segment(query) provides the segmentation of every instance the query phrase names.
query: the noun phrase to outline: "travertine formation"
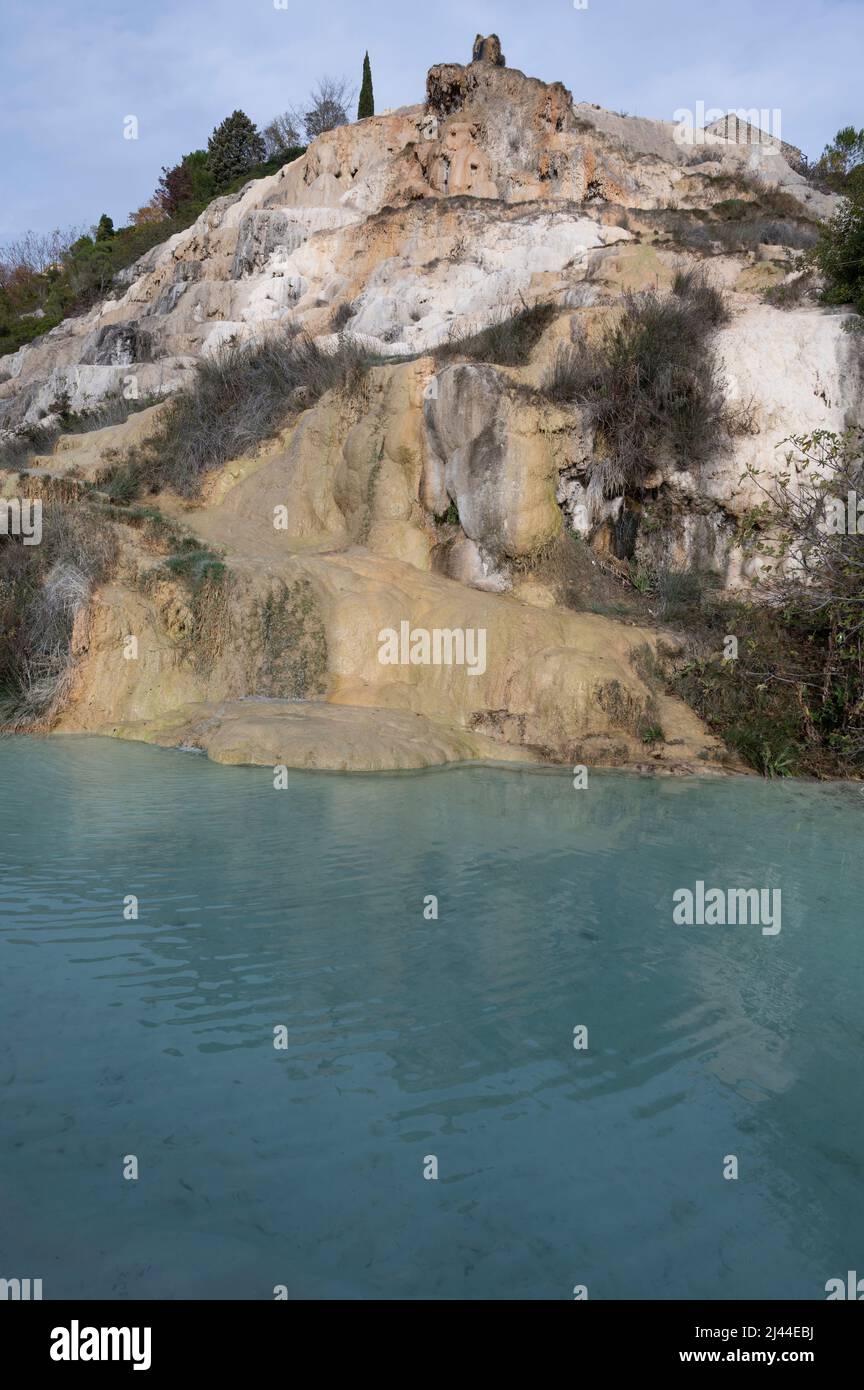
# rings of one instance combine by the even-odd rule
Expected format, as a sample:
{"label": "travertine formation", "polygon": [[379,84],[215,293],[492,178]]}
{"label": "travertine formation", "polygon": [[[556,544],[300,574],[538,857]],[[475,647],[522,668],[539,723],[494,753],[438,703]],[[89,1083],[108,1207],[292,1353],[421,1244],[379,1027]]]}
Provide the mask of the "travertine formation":
{"label": "travertine formation", "polygon": [[[811,217],[831,212],[832,201],[810,188],[775,149],[757,151],[716,137],[695,153],[677,141],[673,124],[619,116],[573,100],[569,91],[505,67],[497,37],[478,39],[471,64],[439,64],[429,71],[425,103],[330,131],[277,173],[211,205],[192,227],[157,247],[127,272],[116,294],[3,361],[0,425],[48,419],[62,394],[79,410],[132,382],[140,395],[167,395],[184,386],[198,361],[226,344],[299,324],[328,349],[341,332],[378,356],[361,398],[333,393],[299,416],[257,457],[233,461],[210,479],[203,503],[191,508],[168,496],[157,503],[224,556],[234,578],[225,638],[205,675],[183,654],[183,602],[169,589],[142,593],[132,578],[153,561],[126,541],[128,571],[103,590],[77,635],[78,685],[60,727],[196,742],[226,760],[296,761],[309,766],[405,766],[458,757],[491,755],[633,763],[646,760],[638,729],[655,717],[667,736],[653,760],[666,767],[711,762],[717,746],[685,708],[651,690],[640,671],[639,652],[656,647],[658,634],[559,607],[556,596],[531,582],[530,561],[569,527],[598,536],[620,502],[593,496],[589,484],[594,438],[578,411],[554,406],[535,392],[559,345],[579,328],[596,333],[628,288],[665,287],[694,257],[652,231],[652,210],[712,208],[748,173],[794,197]],[[668,528],[640,544],[663,547],[670,564],[710,563],[725,584],[746,583],[758,564],[735,544],[735,522],[754,501],[746,467],[778,468],[788,435],[850,424],[861,407],[860,340],[842,331],[845,314],[812,307],[786,312],[763,305],[757,291],[789,274],[785,250],[763,246],[759,252],[712,256],[706,271],[726,292],[734,317],[716,339],[730,399],[746,407],[747,429],[725,441],[707,467],[660,466],[653,486],[674,504]],[[256,616],[265,597],[308,584],[326,651],[326,676],[305,726],[265,678]],[[525,366],[513,368],[438,358],[433,349],[527,304],[543,301],[559,310]],[[381,665],[377,633],[405,621],[423,628],[486,628],[489,654],[486,672],[473,678],[457,666]],[[158,405],[113,429],[61,439],[45,469],[88,477],[159,423]],[[327,713],[331,705],[363,711],[341,757],[344,724]],[[122,660],[122,641],[129,631],[139,634],[139,660]],[[274,529],[274,508],[285,508],[287,525]]]}

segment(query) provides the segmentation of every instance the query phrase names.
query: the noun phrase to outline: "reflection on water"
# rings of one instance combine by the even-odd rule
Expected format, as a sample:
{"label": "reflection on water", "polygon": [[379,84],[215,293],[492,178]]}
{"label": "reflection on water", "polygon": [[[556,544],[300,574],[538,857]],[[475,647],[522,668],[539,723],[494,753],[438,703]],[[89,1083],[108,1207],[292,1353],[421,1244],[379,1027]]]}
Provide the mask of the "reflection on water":
{"label": "reflection on water", "polygon": [[[736,781],[655,781],[599,772],[578,792],[567,773],[467,768],[391,776],[292,774],[288,790],[274,791],[271,770],[218,768],[195,756],[99,740],[0,742],[0,1098],[2,1102],[0,1276],[42,1277],[46,1297],[269,1297],[283,1283],[292,1297],[565,1298],[582,1282],[592,1297],[813,1298],[864,1258],[862,1203],[860,853],[864,799],[852,788]],[[782,889],[783,932],[764,938],[758,927],[673,927],[672,892],[696,882]],[[139,1181],[123,1181],[124,1156],[138,1156]],[[722,1179],[727,1154],[739,1157],[739,1181]],[[573,1050],[573,1029],[588,1026],[589,1050]],[[423,1180],[424,1158],[438,1157],[439,1181]],[[426,895],[439,897],[438,921],[423,919]],[[139,898],[138,920],[123,920],[128,894]],[[287,1029],[287,1048],[272,1046],[279,1025]]]}

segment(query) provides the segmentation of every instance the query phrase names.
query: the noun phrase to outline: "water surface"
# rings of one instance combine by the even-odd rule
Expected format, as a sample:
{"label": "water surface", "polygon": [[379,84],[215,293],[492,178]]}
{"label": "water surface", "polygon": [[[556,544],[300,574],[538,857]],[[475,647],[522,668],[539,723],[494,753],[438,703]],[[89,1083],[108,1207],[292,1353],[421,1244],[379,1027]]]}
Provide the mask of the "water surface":
{"label": "water surface", "polygon": [[[471,767],[389,776],[294,773],[279,792],[268,769],[216,767],[198,756],[105,740],[0,741],[0,1277],[43,1278],[45,1298],[268,1298],[283,1284],[292,1298],[567,1298],[583,1283],[592,1298],[824,1298],[825,1280],[864,1267],[864,1121],[862,1117],[862,833],[864,797],[853,787],[755,781],[654,780],[593,772],[584,791],[562,773]],[[782,890],[782,928],[673,926],[672,892],[699,879],[725,887],[776,887]],[[124,898],[138,896],[139,920],[123,920]],[[738,1157],[739,1180],[723,1180],[725,1156]],[[123,1180],[125,1156],[138,1157],[138,1181]],[[588,1026],[588,1050],[573,1050],[576,1026]],[[438,920],[423,918],[426,896],[438,896]],[[438,1159],[438,1180],[423,1179],[430,1155]]]}

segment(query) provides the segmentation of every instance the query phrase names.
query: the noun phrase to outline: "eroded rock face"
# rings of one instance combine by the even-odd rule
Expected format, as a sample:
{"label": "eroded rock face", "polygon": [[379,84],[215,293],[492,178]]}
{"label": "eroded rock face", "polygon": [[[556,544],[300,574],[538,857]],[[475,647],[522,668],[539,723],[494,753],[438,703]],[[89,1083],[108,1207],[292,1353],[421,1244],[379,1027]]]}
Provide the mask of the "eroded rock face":
{"label": "eroded rock face", "polygon": [[[464,534],[491,555],[515,557],[537,550],[561,530],[561,513],[555,501],[555,474],[551,454],[538,428],[537,407],[514,398],[507,378],[490,365],[456,364],[437,374],[435,395],[425,401],[425,419],[428,432],[430,467],[440,479],[446,499],[455,502]],[[441,510],[445,510],[445,496],[440,497]]]}
{"label": "eroded rock face", "polygon": [[[647,209],[711,207],[750,166],[751,151],[718,139],[696,164],[667,123],[627,118],[572,102],[569,91],[508,68],[492,35],[468,63],[431,68],[425,103],[329,132],[278,173],[212,203],[193,226],[149,252],[121,278],[120,293],[4,360],[0,420],[47,420],[61,397],[77,411],[134,382],[139,396],[167,396],[224,344],[300,325],[325,349],[338,345],[337,329],[376,357],[361,389],[298,403],[277,439],[209,476],[200,505],[162,496],[155,503],[224,556],[234,584],[222,615],[228,627],[203,667],[188,649],[196,619],[188,597],[168,575],[139,583],[157,560],[126,530],[121,574],[98,594],[88,623],[76,637],[77,682],[61,727],[200,744],[222,760],[293,761],[316,767],[402,767],[473,756],[642,764],[641,723],[661,723],[669,741],[649,756],[667,767],[711,764],[718,747],[684,707],[660,694],[640,675],[639,650],[656,646],[656,634],[561,608],[556,589],[533,579],[532,558],[553,547],[566,525],[614,562],[711,567],[726,584],[748,583],[759,562],[737,544],[737,524],[757,498],[746,471],[757,466],[769,480],[784,466],[782,441],[792,434],[845,427],[861,411],[861,340],[843,331],[845,314],[816,308],[782,312],[760,303],[760,290],[783,276],[782,251],[711,257],[706,270],[728,296],[733,321],[715,339],[730,401],[748,421],[703,464],[658,459],[641,499],[606,496],[591,483],[597,443],[588,413],[550,396],[545,383],[559,351],[581,333],[596,337],[615,319],[624,292],[669,286],[696,258],[655,233]],[[77,486],[97,480],[113,452],[137,447],[160,422],[163,403],[117,427],[62,439],[41,472]],[[488,660],[475,676],[454,665],[381,664],[379,633],[408,628],[484,631]],[[556,308],[541,337],[516,367],[460,359],[459,340],[520,309],[540,302]],[[286,594],[301,595],[310,630],[292,646],[322,679],[299,697],[291,664],[268,650],[262,604],[283,611]],[[758,171],[813,211],[831,209],[771,150]],[[139,634],[139,661],[122,660],[123,637]]]}
{"label": "eroded rock face", "polygon": [[[452,331],[474,326],[520,300],[551,294],[564,303],[582,303],[592,247],[632,242],[634,234],[607,214],[610,203],[632,208],[707,207],[729,195],[729,180],[753,172],[799,199],[810,214],[827,215],[835,203],[809,187],[776,150],[761,153],[757,170],[752,148],[713,136],[697,156],[676,141],[674,124],[620,116],[583,104],[575,105],[563,84],[541,82],[499,62],[500,48],[493,35],[481,41],[480,57],[469,65],[439,64],[429,71],[426,106],[410,107],[327,132],[304,155],[272,176],[213,202],[192,227],[154,248],[118,278],[120,293],[2,360],[10,379],[0,384],[0,427],[51,412],[47,384],[56,397],[68,389],[80,407],[121,386],[124,371],[141,369],[139,389],[169,391],[181,386],[186,365],[230,339],[245,339],[290,319],[323,336],[337,307],[357,308],[347,327],[385,356],[425,350]],[[87,377],[81,369],[94,367],[103,375]]]}
{"label": "eroded rock face", "polygon": [[[820,430],[840,433],[864,419],[864,345],[859,335],[843,331],[850,316],[816,307],[787,311],[762,304],[740,306],[731,323],[719,331],[715,340],[729,410],[740,422],[734,433],[707,461],[690,469],[663,469],[668,502],[660,535],[666,535],[667,562],[684,569],[694,564],[714,571],[727,588],[747,587],[761,572],[766,560],[755,546],[742,546],[736,539],[737,523],[763,502],[774,481],[790,469],[789,455],[795,453],[792,436],[808,436]],[[661,539],[654,535],[651,543],[655,552]],[[794,490],[797,481],[793,467],[790,482]]]}
{"label": "eroded rock face", "polygon": [[472,56],[472,62],[487,62],[502,67],[506,65],[506,61],[502,52],[500,39],[495,33],[484,39],[479,33],[475,39]]}
{"label": "eroded rock face", "polygon": [[[250,537],[235,526],[236,546],[227,554],[236,583],[224,618],[234,638],[219,645],[204,670],[181,658],[185,637],[177,607],[167,592],[156,606],[130,587],[113,583],[99,593],[79,658],[74,701],[59,720],[61,729],[117,734],[176,745],[196,743],[221,761],[242,761],[351,769],[419,766],[474,757],[613,764],[640,761],[645,755],[639,732],[642,722],[657,718],[656,695],[639,674],[638,652],[656,645],[655,634],[593,615],[530,607],[498,594],[473,590],[409,565],[355,552],[271,554],[266,568],[245,550]],[[322,702],[291,707],[268,693],[267,663],[260,649],[260,606],[281,586],[311,594],[312,618],[325,643],[327,679]],[[483,663],[472,673],[464,663],[381,665],[382,633],[405,624],[413,630],[483,633]],[[676,701],[668,701],[666,718],[682,735],[657,753],[660,765],[714,758],[719,746]],[[123,635],[132,630],[138,635],[138,661],[122,661]]]}
{"label": "eroded rock face", "polygon": [[80,360],[83,365],[106,366],[130,366],[135,363],[144,363],[151,360],[151,342],[149,332],[135,324],[108,325],[96,331],[89,342],[85,344]]}

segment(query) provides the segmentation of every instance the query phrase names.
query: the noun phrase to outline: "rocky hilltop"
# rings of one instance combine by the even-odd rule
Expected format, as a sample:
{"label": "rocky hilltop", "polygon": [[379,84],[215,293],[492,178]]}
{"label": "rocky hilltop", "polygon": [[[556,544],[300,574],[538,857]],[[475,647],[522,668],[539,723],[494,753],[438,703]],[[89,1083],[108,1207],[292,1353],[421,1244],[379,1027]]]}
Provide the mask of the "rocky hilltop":
{"label": "rocky hilltop", "polygon": [[[669,769],[721,767],[721,748],[693,713],[650,677],[660,653],[676,649],[675,634],[603,604],[573,601],[580,581],[609,583],[631,562],[705,567],[726,590],[758,578],[761,561],[741,524],[760,498],[752,474],[783,468],[782,440],[819,429],[840,430],[861,416],[861,338],[842,331],[848,314],[806,301],[791,310],[766,303],[765,290],[796,283],[792,253],[834,206],[775,150],[709,136],[699,145],[681,143],[672,124],[611,114],[505,65],[498,40],[477,40],[473,62],[431,67],[424,102],[326,132],[297,161],[211,204],[194,225],[143,256],[103,302],[1,361],[0,423],[8,435],[119,396],[153,402],[116,425],[67,435],[2,475],[5,496],[44,496],[56,507],[98,507],[117,548],[111,569],[75,605],[68,670],[40,725],[203,747],[220,760],[342,768],[395,768],[473,757],[650,765]],[[633,291],[667,293],[692,270],[722,293],[728,311],[711,335],[726,411],[710,450],[691,457],[660,448],[635,496],[595,466],[604,449],[596,418],[549,386],[564,352],[607,331]],[[279,427],[263,445],[215,464],[195,491],[159,486],[131,506],[105,482],[164,426],[174,398],[235,346],[299,333],[322,354],[354,353],[365,369],[316,394],[298,387]],[[485,632],[485,666],[381,661],[381,631]],[[483,335],[521,317],[528,341],[521,358],[482,350]],[[559,575],[550,561],[575,536],[583,541],[573,578]],[[218,602],[202,612],[200,576],[219,577]],[[181,556],[204,556],[191,585]]]}

